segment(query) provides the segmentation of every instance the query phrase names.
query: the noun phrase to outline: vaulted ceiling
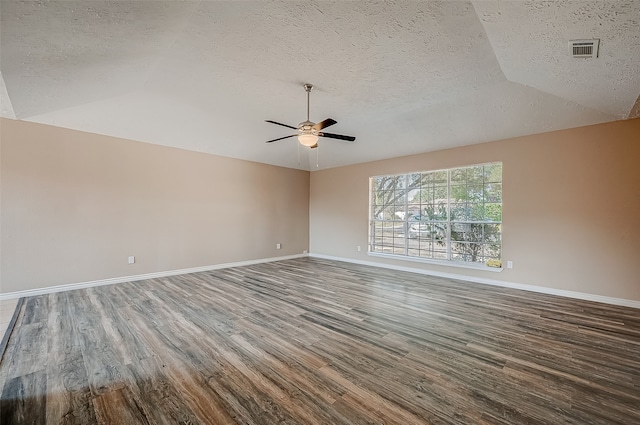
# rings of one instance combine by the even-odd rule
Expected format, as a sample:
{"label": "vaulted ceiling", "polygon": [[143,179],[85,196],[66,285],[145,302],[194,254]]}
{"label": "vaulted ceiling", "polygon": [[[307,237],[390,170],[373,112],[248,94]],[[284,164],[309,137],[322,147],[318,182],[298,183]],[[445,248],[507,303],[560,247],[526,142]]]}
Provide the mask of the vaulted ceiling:
{"label": "vaulted ceiling", "polygon": [[[640,1],[442,1],[324,2],[158,1],[25,1],[3,0],[0,4],[0,98],[3,117],[12,118],[294,168],[314,170],[640,116]],[[306,118],[305,81],[315,85],[311,98],[311,120],[317,122],[329,117],[339,121],[330,132],[357,136],[355,144],[321,138],[319,150],[304,148],[293,138],[269,144],[264,141],[291,134],[291,130],[265,123],[266,118],[296,126]],[[600,38],[599,58],[586,59],[571,58],[568,40]]]}

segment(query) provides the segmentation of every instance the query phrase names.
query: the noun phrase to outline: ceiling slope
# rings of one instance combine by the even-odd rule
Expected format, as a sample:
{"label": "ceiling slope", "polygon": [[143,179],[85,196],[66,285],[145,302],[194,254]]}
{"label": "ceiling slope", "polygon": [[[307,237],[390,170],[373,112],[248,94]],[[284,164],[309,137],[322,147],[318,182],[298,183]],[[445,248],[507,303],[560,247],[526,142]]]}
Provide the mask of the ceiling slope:
{"label": "ceiling slope", "polygon": [[0,73],[0,116],[7,118],[16,119],[16,116],[7,91],[5,82],[1,72]]}
{"label": "ceiling slope", "polygon": [[[567,2],[547,2],[478,2],[474,4],[504,74],[510,80],[600,111],[620,119],[627,117],[640,91],[640,1]],[[569,55],[568,40],[589,39],[601,39],[598,59],[575,59]]]}

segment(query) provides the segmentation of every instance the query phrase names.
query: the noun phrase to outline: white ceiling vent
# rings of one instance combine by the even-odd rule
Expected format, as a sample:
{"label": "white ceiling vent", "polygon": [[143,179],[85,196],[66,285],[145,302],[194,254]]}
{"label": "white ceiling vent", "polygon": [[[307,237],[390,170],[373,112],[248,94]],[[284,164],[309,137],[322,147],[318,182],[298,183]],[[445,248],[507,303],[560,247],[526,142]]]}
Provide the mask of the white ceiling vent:
{"label": "white ceiling vent", "polygon": [[590,39],[588,40],[569,40],[569,46],[570,54],[575,58],[598,58],[599,43],[600,39]]}

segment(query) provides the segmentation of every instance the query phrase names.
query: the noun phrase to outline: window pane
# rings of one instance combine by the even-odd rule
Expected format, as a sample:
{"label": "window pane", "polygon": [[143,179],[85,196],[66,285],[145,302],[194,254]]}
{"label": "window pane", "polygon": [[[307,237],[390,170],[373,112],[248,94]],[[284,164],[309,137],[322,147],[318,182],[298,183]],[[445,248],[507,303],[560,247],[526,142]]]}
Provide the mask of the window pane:
{"label": "window pane", "polygon": [[472,230],[472,225],[468,223],[452,223],[451,228],[451,241],[462,241],[469,240],[469,235]]}
{"label": "window pane", "polygon": [[439,203],[435,204],[423,205],[423,217],[422,218],[430,221],[435,220],[446,220],[447,216],[446,203]]}
{"label": "window pane", "polygon": [[[383,226],[382,234],[384,238],[389,238],[390,242],[385,242],[385,244],[390,244],[392,243],[393,233],[393,227],[389,225],[384,225],[386,226]],[[390,224],[392,223],[387,223]]]}
{"label": "window pane", "polygon": [[433,189],[433,201],[436,202],[446,201],[448,197],[447,190],[447,186],[445,185],[435,185]]}
{"label": "window pane", "polygon": [[451,236],[451,240],[454,241],[464,241],[465,239],[465,232],[461,232],[455,231],[452,228]]}
{"label": "window pane", "polygon": [[475,203],[469,205],[469,217],[470,221],[483,221],[484,219],[484,207],[482,203]]}
{"label": "window pane", "polygon": [[447,212],[448,207],[446,202],[440,202],[436,204],[435,203],[433,220],[441,221],[445,221],[448,219]]}
{"label": "window pane", "polygon": [[500,259],[501,250],[502,194],[502,163],[492,163],[452,169],[401,175],[379,176],[371,179],[370,208],[370,250],[404,256],[460,261],[483,262],[487,259]]}
{"label": "window pane", "polygon": [[466,183],[466,169],[464,168],[458,168],[456,169],[452,169],[451,172],[451,180],[452,184]]}
{"label": "window pane", "polygon": [[484,179],[485,183],[490,182],[502,182],[502,163],[495,163],[491,164],[484,165]]}
{"label": "window pane", "polygon": [[448,183],[447,171],[437,171],[432,173],[433,181],[436,185],[442,185],[446,186]]}
{"label": "window pane", "polygon": [[376,218],[384,220],[391,220],[393,217],[395,211],[395,207],[392,205],[390,205],[383,209],[382,209]]}
{"label": "window pane", "polygon": [[456,204],[451,204],[450,211],[450,217],[451,221],[465,221],[469,220],[468,206],[463,203],[458,203]]}
{"label": "window pane", "polygon": [[411,239],[407,239],[407,245],[410,251],[411,250],[416,250],[420,249],[421,244],[420,243],[420,238],[409,238]]}
{"label": "window pane", "polygon": [[501,241],[501,231],[500,229],[501,225],[497,224],[483,224],[484,239],[484,243],[485,242],[497,243]]}
{"label": "window pane", "polygon": [[434,240],[441,243],[443,247],[446,242],[448,225],[445,223],[434,223]]}
{"label": "window pane", "polygon": [[372,239],[372,244],[378,246],[382,245],[382,228],[376,223],[374,223],[374,226],[371,237]]}
{"label": "window pane", "polygon": [[434,254],[431,250],[427,249],[420,251],[420,257],[425,258],[432,259],[434,258]]}
{"label": "window pane", "polygon": [[458,223],[453,223],[451,230],[451,241],[459,241],[474,242],[479,243],[483,241],[483,224]]}
{"label": "window pane", "polygon": [[484,185],[484,198],[486,202],[502,202],[502,185],[499,183],[489,183]]}
{"label": "window pane", "polygon": [[420,193],[422,192],[420,188],[416,189],[413,189],[409,191],[407,195],[408,201],[410,204],[413,203],[418,203],[418,205],[421,201],[422,194]]}
{"label": "window pane", "polygon": [[484,232],[484,224],[469,224],[469,230],[466,234],[465,240],[467,241],[480,243],[483,242],[484,236],[483,238]]}
{"label": "window pane", "polygon": [[484,166],[480,165],[476,166],[467,168],[467,182],[470,184],[481,185],[484,180]]}
{"label": "window pane", "polygon": [[399,189],[394,192],[393,199],[393,203],[397,205],[404,205],[406,201],[406,193],[407,193],[405,189]]}
{"label": "window pane", "polygon": [[450,195],[449,199],[453,202],[457,202],[464,201],[467,199],[467,187],[464,185],[452,185],[450,191]]}
{"label": "window pane", "polygon": [[409,187],[413,187],[420,186],[422,181],[422,174],[420,173],[413,173],[408,176],[408,185]]}
{"label": "window pane", "polygon": [[484,220],[488,221],[501,222],[502,220],[502,204],[498,203],[487,203],[484,207]]}
{"label": "window pane", "polygon": [[496,244],[485,244],[484,249],[485,258],[500,259],[501,257],[501,247],[499,243],[494,243]]}
{"label": "window pane", "polygon": [[422,213],[418,219],[423,220],[434,220],[436,216],[436,206],[432,204],[425,204],[427,205],[422,205]]}
{"label": "window pane", "polygon": [[431,187],[426,186],[422,186],[419,193],[414,197],[414,201],[416,202],[423,203],[431,203],[433,198],[433,188]]}
{"label": "window pane", "polygon": [[466,200],[470,202],[482,202],[484,199],[484,186],[480,185],[474,185],[472,186],[467,186],[466,189]]}
{"label": "window pane", "polygon": [[433,257],[431,258],[443,260],[448,260],[448,255],[446,251],[434,251],[433,253]]}
{"label": "window pane", "polygon": [[456,242],[452,242],[452,259],[460,261],[482,262],[482,244],[474,243]]}
{"label": "window pane", "polygon": [[375,192],[375,196],[376,196],[374,204],[377,205],[383,206],[388,205],[391,203],[391,199],[393,198],[393,193],[395,193],[391,190],[381,190],[383,191],[379,191]]}

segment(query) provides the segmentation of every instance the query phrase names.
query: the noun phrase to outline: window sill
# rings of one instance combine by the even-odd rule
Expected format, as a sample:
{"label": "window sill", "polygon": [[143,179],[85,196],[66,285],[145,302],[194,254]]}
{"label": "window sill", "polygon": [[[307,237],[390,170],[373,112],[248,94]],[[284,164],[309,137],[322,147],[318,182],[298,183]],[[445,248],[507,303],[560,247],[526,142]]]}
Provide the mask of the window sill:
{"label": "window sill", "polygon": [[420,263],[431,264],[441,266],[470,269],[493,272],[501,272],[504,268],[490,267],[482,264],[458,262],[454,261],[433,260],[421,258],[375,252],[368,252],[367,255],[376,257]]}

